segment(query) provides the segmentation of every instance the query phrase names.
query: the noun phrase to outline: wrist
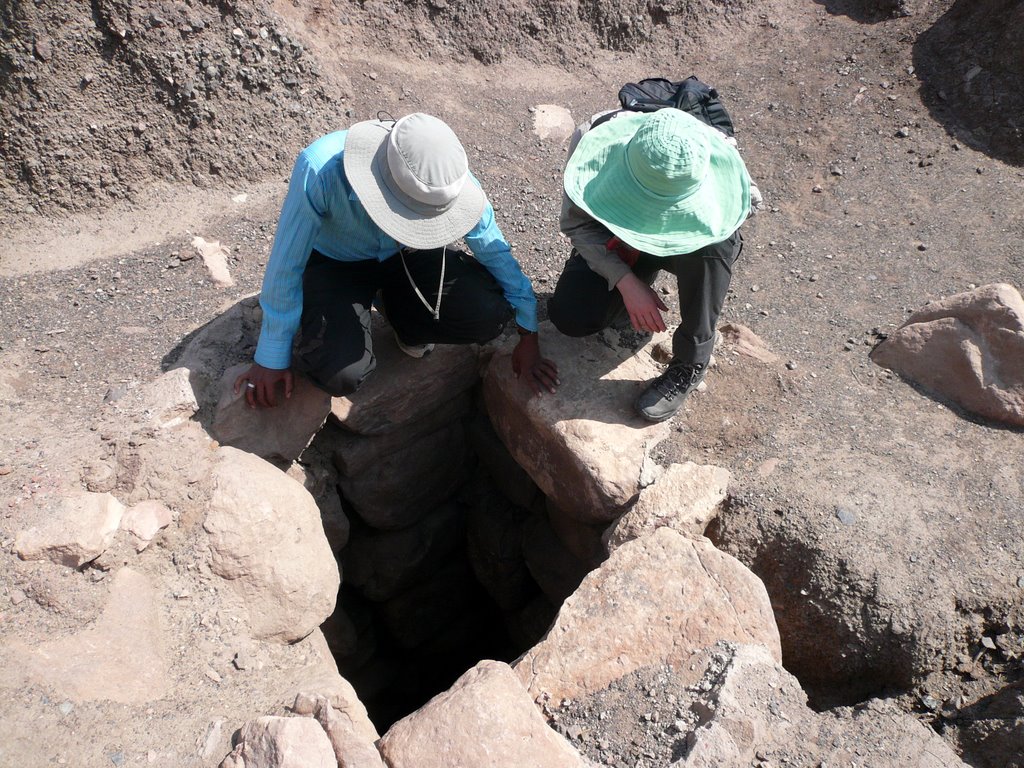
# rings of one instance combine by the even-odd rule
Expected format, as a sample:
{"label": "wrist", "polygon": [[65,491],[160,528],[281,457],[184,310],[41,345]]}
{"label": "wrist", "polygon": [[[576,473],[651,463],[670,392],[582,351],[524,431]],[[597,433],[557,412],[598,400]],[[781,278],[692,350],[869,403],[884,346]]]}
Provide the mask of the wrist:
{"label": "wrist", "polygon": [[539,334],[537,330],[531,331],[517,325],[516,328],[517,334],[521,337],[527,337],[531,336],[535,337]]}

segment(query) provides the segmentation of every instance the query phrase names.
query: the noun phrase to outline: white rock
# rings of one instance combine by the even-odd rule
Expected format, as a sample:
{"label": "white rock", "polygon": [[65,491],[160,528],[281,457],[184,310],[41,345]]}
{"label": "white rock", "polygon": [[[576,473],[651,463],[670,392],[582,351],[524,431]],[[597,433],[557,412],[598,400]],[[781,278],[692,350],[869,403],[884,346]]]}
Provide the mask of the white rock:
{"label": "white rock", "polygon": [[125,507],[109,493],[80,492],[61,499],[57,508],[50,511],[48,522],[38,527],[19,533],[15,541],[15,551],[24,560],[35,560],[48,559],[54,562],[77,568],[97,558],[109,548],[119,527]]}

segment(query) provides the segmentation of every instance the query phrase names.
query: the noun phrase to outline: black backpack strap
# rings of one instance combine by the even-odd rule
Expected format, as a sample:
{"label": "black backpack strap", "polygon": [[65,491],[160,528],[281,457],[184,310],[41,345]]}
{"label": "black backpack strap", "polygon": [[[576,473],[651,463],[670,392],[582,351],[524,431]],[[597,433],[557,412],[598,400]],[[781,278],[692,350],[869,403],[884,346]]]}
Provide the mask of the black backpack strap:
{"label": "black backpack strap", "polygon": [[624,110],[614,110],[602,115],[592,121],[589,127],[589,131],[607,122],[622,112]]}

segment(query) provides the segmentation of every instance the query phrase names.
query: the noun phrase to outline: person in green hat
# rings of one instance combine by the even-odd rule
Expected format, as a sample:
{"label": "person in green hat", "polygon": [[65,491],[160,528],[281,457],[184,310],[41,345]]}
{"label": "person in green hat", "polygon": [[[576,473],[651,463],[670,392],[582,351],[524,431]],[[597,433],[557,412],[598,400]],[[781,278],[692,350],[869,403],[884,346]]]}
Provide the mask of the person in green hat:
{"label": "person in green hat", "polygon": [[717,322],[743,242],[738,229],[751,211],[752,181],[732,139],[682,110],[667,108],[651,113],[617,112],[610,119],[597,115],[580,126],[573,137],[565,173],[560,227],[574,246],[547,307],[551,321],[564,335],[583,336],[629,322],[638,333],[666,331],[663,313],[668,309],[651,285],[662,269],[677,277],[681,320],[672,337],[673,358],[665,371],[642,392],[634,406],[644,419],[657,423],[673,416],[704,378],[714,344]]}

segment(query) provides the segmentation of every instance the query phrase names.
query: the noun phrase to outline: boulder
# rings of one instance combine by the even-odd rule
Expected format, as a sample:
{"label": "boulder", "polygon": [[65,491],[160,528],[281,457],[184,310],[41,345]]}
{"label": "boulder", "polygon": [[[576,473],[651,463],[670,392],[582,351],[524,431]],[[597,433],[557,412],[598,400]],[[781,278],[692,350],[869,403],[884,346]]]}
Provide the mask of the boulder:
{"label": "boulder", "polygon": [[518,507],[529,509],[538,496],[539,489],[525,469],[517,462],[496,433],[487,415],[481,411],[477,411],[467,425],[467,435],[474,452],[493,483],[503,496]]}
{"label": "boulder", "polygon": [[439,404],[437,408],[417,419],[403,424],[402,428],[376,435],[362,435],[337,426],[332,422],[327,438],[323,444],[329,449],[339,472],[347,477],[356,477],[379,461],[384,460],[396,451],[404,449],[418,440],[458,421],[469,412],[472,406],[472,399],[468,392],[462,392],[451,399]]}
{"label": "boulder", "polygon": [[557,605],[576,590],[590,569],[589,563],[578,558],[561,540],[545,515],[534,514],[524,523],[522,541],[523,554],[528,569],[533,578],[551,602]]}
{"label": "boulder", "polygon": [[311,495],[297,482],[258,457],[226,446],[217,452],[218,460],[212,472],[212,493],[204,527],[209,535],[212,571],[235,585],[240,591],[248,608],[252,630],[256,637],[291,642],[308,635],[333,611],[340,580],[338,567],[323,530],[318,509]]}
{"label": "boulder", "polygon": [[119,501],[108,493],[79,492],[58,500],[58,506],[52,510],[47,523],[21,532],[15,538],[14,549],[22,560],[46,560],[76,568],[97,558],[109,548],[119,527],[125,508]]}
{"label": "boulder", "polygon": [[[311,697],[317,701],[324,700],[343,718],[357,740],[364,743],[372,744],[379,738],[379,734],[369,717],[365,706],[348,680],[340,675],[335,659],[322,632],[318,628],[302,641],[305,664],[301,669],[288,671],[284,677],[287,681],[286,686],[277,697],[278,702],[296,702],[305,697]],[[304,714],[313,714],[311,710]]]}
{"label": "boulder", "polygon": [[385,768],[381,755],[374,745],[377,738],[368,739],[360,733],[356,725],[346,713],[333,707],[325,697],[317,695],[300,694],[296,699],[293,711],[299,714],[313,716],[327,734],[336,758],[339,768]]}
{"label": "boulder", "polygon": [[419,359],[409,358],[397,348],[391,328],[384,322],[376,322],[380,315],[375,314],[372,340],[377,368],[354,394],[334,399],[331,412],[333,419],[347,430],[365,435],[380,435],[428,417],[433,412],[475,385],[479,379],[477,354],[474,347],[467,345],[437,345],[431,354]]}
{"label": "boulder", "polygon": [[212,406],[220,398],[217,384],[221,379],[225,369],[239,363],[252,361],[259,335],[262,315],[258,294],[244,298],[205,325],[191,333],[178,349],[168,357],[173,368],[186,368],[190,373],[190,381],[201,407]]}
{"label": "boulder", "polygon": [[464,539],[464,516],[460,507],[453,503],[443,505],[412,527],[392,532],[382,532],[364,528],[357,529],[344,552],[343,561],[347,585],[355,588],[365,597],[374,601],[387,600],[421,582],[438,569],[450,554],[461,546]]}
{"label": "boulder", "polygon": [[384,530],[395,530],[412,525],[429,513],[435,506],[450,496],[466,478],[468,472],[466,442],[462,424],[456,423],[444,427],[383,458],[355,476],[339,478],[339,484],[345,496],[362,520],[372,527]]}
{"label": "boulder", "polygon": [[515,664],[516,671],[535,697],[548,693],[553,700],[575,697],[599,689],[635,669],[655,663],[682,664],[691,654],[720,640],[764,645],[776,661],[781,659],[780,641],[768,597],[762,583],[734,558],[715,549],[706,539],[688,538],[669,528],[659,528],[648,536],[623,544],[596,570],[591,572],[564,605],[546,637]]}
{"label": "boulder", "polygon": [[1024,426],[1024,300],[1015,288],[1007,284],[990,284],[931,303],[915,313],[870,354],[874,362],[892,370],[941,398],[952,401],[966,410],[992,420],[1016,426]]}
{"label": "boulder", "polygon": [[266,459],[289,463],[299,456],[325,421],[331,409],[331,397],[299,372],[294,372],[294,386],[291,398],[284,398],[283,387],[278,387],[276,408],[252,408],[247,404],[244,386],[235,394],[234,389],[235,380],[250,367],[247,362],[225,370],[220,382],[220,395],[213,418],[211,432],[220,443],[246,451]]}
{"label": "boulder", "polygon": [[467,513],[466,547],[470,562],[477,579],[498,606],[504,611],[513,611],[523,606],[538,590],[527,568],[523,552],[523,527],[530,513],[516,506],[496,491],[492,483],[479,477],[475,487],[475,497]]}
{"label": "boulder", "polygon": [[340,495],[338,484],[338,472],[332,459],[332,452],[329,447],[330,439],[325,440],[325,433],[340,431],[333,427],[324,427],[297,460],[287,468],[287,474],[301,483],[314,498],[319,509],[325,532],[332,549],[336,554],[343,550],[349,540],[351,524]]}
{"label": "boulder", "polygon": [[484,383],[485,402],[494,428],[514,457],[558,508],[583,522],[606,523],[616,518],[641,490],[641,473],[651,447],[668,435],[669,423],[649,424],[633,413],[633,400],[660,371],[646,350],[635,353],[631,346],[617,343],[614,330],[584,339],[564,337],[546,322],[541,332],[545,340],[545,355],[558,361],[561,383],[557,396],[536,396],[512,374],[508,353],[495,353],[487,368]]}
{"label": "boulder", "polygon": [[709,465],[698,465],[692,462],[672,465],[659,475],[655,483],[642,490],[636,503],[612,526],[607,529],[604,540],[609,553],[625,542],[646,535],[659,527],[669,527],[682,533],[697,536],[703,535],[709,523],[718,513],[721,503],[725,500],[730,474],[726,469]]}
{"label": "boulder", "polygon": [[489,768],[493,766],[529,766],[533,768],[583,768],[590,764],[549,727],[510,668],[501,662],[482,661],[460,677],[450,689],[432,699],[417,711],[394,724],[381,739],[378,747],[390,768]]}
{"label": "boulder", "polygon": [[574,559],[586,565],[588,570],[603,560],[606,553],[602,540],[606,527],[602,524],[592,524],[582,523],[559,509],[550,499],[546,499],[545,506],[549,525],[562,544],[572,555]]}
{"label": "boulder", "polygon": [[248,723],[241,729],[235,748],[220,764],[220,768],[337,768],[338,764],[331,742],[323,728],[316,720],[305,717],[282,717],[264,716]]}

